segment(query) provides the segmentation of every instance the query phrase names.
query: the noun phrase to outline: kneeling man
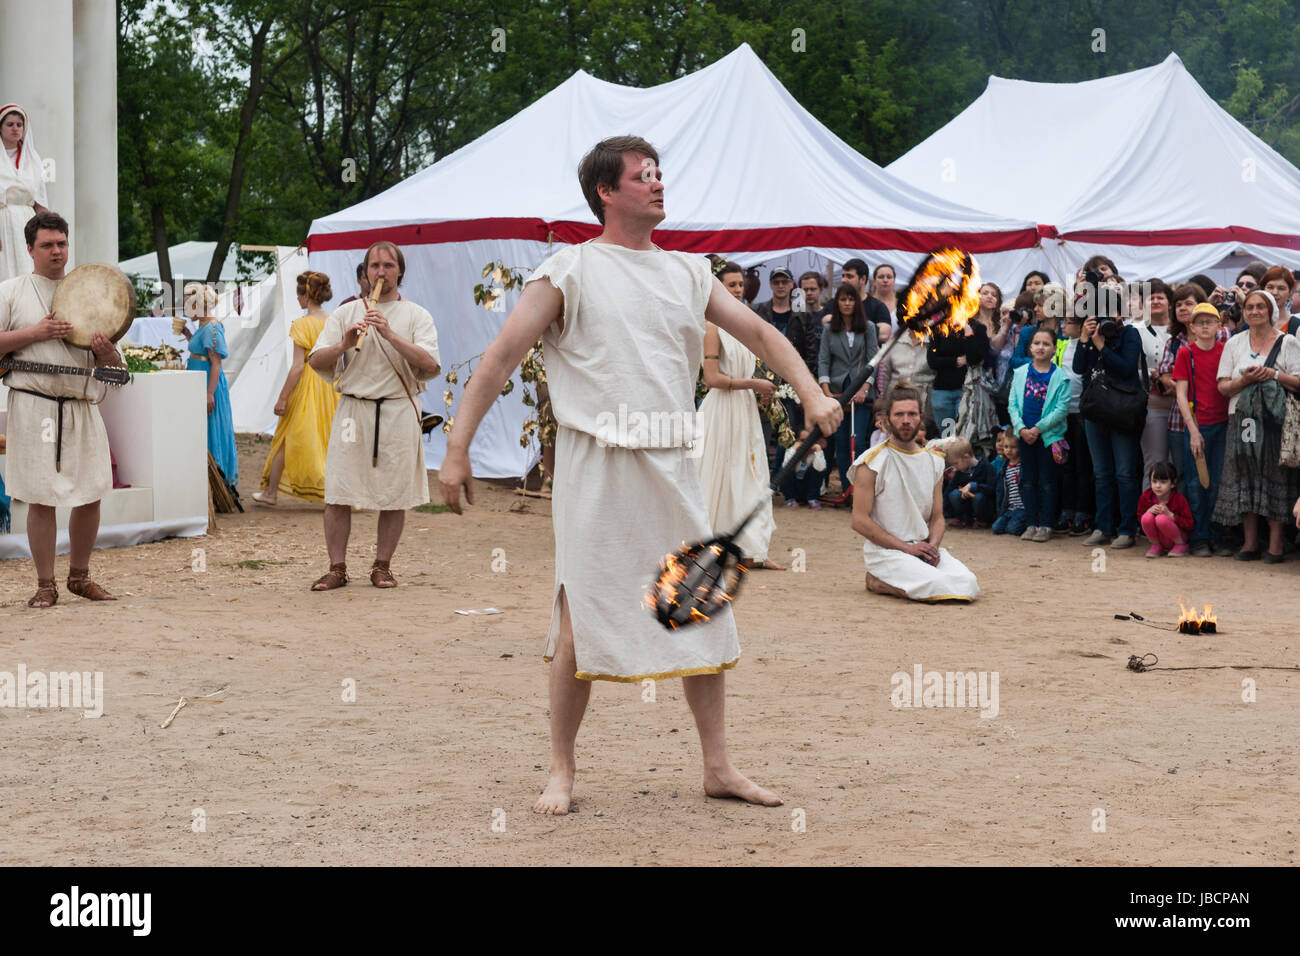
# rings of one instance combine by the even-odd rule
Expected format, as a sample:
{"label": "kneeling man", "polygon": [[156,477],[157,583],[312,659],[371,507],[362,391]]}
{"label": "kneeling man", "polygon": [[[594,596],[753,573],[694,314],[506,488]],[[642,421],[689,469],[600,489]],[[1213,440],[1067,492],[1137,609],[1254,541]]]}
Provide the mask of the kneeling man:
{"label": "kneeling man", "polygon": [[921,397],[919,391],[902,383],[891,388],[883,403],[889,440],[868,450],[851,465],[848,476],[854,487],[852,527],[866,538],[864,549],[867,588],[873,592],[923,601],[972,601],[980,594],[974,574],[939,545],[945,530],[942,502],[942,478],[946,466],[943,453],[922,447],[915,441],[921,424]]}

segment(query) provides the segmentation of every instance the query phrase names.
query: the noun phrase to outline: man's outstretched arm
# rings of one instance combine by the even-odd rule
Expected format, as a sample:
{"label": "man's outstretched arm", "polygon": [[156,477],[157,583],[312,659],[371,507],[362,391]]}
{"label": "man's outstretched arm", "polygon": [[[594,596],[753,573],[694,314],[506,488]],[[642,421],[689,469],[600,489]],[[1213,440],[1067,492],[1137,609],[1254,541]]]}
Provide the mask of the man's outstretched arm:
{"label": "man's outstretched arm", "polygon": [[538,280],[527,284],[518,302],[476,368],[461,399],[447,444],[446,455],[439,473],[439,483],[445,502],[455,514],[461,514],[460,491],[464,486],[467,502],[473,504],[468,449],[478,426],[512,373],[548,326],[563,315],[563,294],[547,281]]}

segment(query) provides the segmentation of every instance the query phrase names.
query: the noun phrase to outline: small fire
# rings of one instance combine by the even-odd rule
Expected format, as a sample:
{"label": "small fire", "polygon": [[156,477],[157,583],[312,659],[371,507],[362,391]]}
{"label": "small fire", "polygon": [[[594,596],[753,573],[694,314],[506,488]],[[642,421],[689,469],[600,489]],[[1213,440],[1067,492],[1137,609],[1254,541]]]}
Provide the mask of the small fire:
{"label": "small fire", "polygon": [[733,546],[714,542],[709,544],[684,545],[678,552],[664,556],[660,563],[660,573],[645,596],[644,604],[655,613],[663,626],[674,630],[684,625],[706,623],[711,615],[733,600],[739,589],[740,580],[746,569],[738,563],[739,551]]}
{"label": "small fire", "polygon": [[919,341],[924,338],[926,330],[931,327],[949,334],[963,330],[970,319],[978,313],[980,280],[978,266],[973,256],[954,247],[947,247],[930,254],[913,276],[905,295],[902,321]]}
{"label": "small fire", "polygon": [[1178,632],[1185,634],[1217,633],[1217,618],[1212,612],[1212,605],[1206,604],[1203,612],[1197,612],[1194,605],[1189,608],[1183,604],[1183,599],[1179,597],[1180,613],[1178,624]]}

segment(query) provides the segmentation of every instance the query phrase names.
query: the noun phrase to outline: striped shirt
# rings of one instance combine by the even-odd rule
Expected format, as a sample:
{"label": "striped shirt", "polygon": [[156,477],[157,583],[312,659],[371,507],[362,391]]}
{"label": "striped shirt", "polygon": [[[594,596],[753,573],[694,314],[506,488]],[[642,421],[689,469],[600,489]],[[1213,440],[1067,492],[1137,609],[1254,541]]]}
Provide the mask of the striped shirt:
{"label": "striped shirt", "polygon": [[1020,492],[1020,475],[1021,467],[1020,462],[1008,463],[1005,469],[1004,476],[1007,494],[1007,511],[1024,510],[1024,505]]}

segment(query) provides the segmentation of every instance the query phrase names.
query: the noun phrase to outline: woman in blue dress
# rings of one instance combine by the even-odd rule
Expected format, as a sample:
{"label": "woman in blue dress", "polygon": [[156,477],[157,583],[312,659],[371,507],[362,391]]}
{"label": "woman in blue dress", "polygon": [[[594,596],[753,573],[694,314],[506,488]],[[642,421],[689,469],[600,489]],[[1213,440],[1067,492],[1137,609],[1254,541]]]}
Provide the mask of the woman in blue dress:
{"label": "woman in blue dress", "polygon": [[211,313],[217,302],[216,292],[210,286],[193,282],[184,288],[185,312],[199,321],[199,328],[192,334],[187,328],[182,332],[189,340],[189,356],[186,369],[204,371],[207,377],[207,429],[208,449],[232,489],[238,484],[238,464],[229,391],[221,363],[229,355],[223,326]]}

